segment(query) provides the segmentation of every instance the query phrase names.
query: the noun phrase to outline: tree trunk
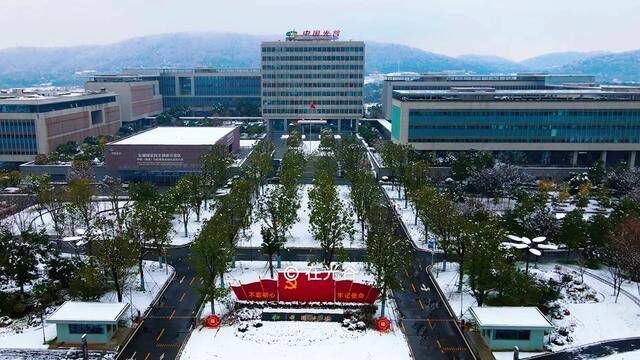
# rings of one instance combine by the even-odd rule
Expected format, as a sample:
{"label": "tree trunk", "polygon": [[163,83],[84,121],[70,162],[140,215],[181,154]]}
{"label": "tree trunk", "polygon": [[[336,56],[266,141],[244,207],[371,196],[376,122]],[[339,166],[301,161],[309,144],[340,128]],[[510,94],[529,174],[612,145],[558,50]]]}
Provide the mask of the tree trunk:
{"label": "tree trunk", "polygon": [[269,264],[270,276],[272,280],[274,278],[273,265],[273,258],[272,254],[269,254]]}
{"label": "tree trunk", "polygon": [[113,269],[112,267],[112,275],[114,282],[114,286],[117,294],[118,302],[122,302],[123,298],[122,289],[121,289],[119,280],[116,269]]}
{"label": "tree trunk", "polygon": [[185,237],[188,237],[188,221],[187,217],[183,215],[183,221],[184,225]]}
{"label": "tree trunk", "polygon": [[139,258],[138,264],[140,276],[140,289],[145,292],[144,272],[143,267],[143,259],[141,255]]}
{"label": "tree trunk", "polygon": [[385,289],[382,294],[381,301],[381,316],[385,316],[386,302],[386,289]]}

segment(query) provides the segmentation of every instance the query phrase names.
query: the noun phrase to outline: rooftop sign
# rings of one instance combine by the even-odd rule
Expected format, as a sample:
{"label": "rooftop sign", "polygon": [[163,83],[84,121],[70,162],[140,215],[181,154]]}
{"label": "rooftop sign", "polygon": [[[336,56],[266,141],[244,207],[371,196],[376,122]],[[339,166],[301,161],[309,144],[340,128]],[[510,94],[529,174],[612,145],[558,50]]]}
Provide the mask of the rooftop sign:
{"label": "rooftop sign", "polygon": [[300,33],[294,30],[286,32],[286,41],[301,41],[324,40],[338,40],[340,35],[340,30],[306,30]]}

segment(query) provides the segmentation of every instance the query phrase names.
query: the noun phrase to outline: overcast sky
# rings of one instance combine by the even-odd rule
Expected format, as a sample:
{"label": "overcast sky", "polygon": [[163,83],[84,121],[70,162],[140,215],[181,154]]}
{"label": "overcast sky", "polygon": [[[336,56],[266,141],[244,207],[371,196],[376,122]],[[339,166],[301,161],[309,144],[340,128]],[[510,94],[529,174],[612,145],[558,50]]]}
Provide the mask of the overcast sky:
{"label": "overcast sky", "polygon": [[110,43],[136,36],[151,34],[190,31],[232,32],[258,34],[282,34],[290,29],[342,29],[343,38],[402,43],[435,52],[453,56],[464,54],[491,54],[519,60],[544,53],[562,51],[591,51],[595,50],[622,51],[640,48],[640,0],[285,0],[18,0],[0,0],[0,48],[19,46],[57,46]]}

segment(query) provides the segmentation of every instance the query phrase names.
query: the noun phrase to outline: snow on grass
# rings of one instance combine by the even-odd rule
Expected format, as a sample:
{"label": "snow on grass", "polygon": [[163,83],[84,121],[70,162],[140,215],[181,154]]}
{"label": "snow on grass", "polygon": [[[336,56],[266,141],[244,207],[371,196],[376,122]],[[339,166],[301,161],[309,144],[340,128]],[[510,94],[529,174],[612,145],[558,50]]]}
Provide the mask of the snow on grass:
{"label": "snow on grass", "polygon": [[[132,268],[132,274],[128,279],[125,288],[123,302],[132,303],[133,308],[129,310],[129,315],[135,316],[138,309],[142,313],[144,313],[174,271],[173,267],[169,267],[168,275],[165,269],[159,269],[158,263],[153,261],[144,261],[144,273],[146,291],[142,291],[138,290],[139,282],[139,275],[137,272],[137,267]],[[43,340],[42,325],[30,326],[27,323],[27,319],[32,316],[30,316],[14,321],[14,324],[8,326],[0,329],[0,348],[31,349],[47,349],[49,345],[43,344]],[[56,326],[53,324],[45,324],[45,335],[47,341],[53,340],[56,336]],[[99,302],[117,302],[117,297],[115,291],[110,291],[100,298]],[[58,307],[52,307],[47,309],[46,313],[51,314]]]}
{"label": "snow on grass", "polygon": [[[319,247],[319,242],[314,239],[310,231],[309,218],[310,214],[309,205],[309,192],[313,185],[305,184],[300,187],[299,193],[300,197],[300,207],[297,212],[298,220],[289,231],[287,235],[287,241],[284,248],[290,248]],[[245,231],[240,233],[238,244],[239,247],[259,247],[262,242],[260,231],[265,222],[256,220],[256,214],[259,210],[256,205],[253,216],[254,220],[249,228]],[[365,247],[359,225],[356,221],[356,215],[352,208],[351,212],[354,223],[355,234],[352,239],[345,239],[343,242],[343,247],[348,248],[363,248]],[[350,187],[347,185],[336,185],[339,197],[344,204],[351,206],[350,193]],[[265,191],[268,191],[268,186]]]}
{"label": "snow on grass", "polygon": [[[398,190],[390,185],[382,185],[385,191],[389,197],[397,213],[400,217],[405,225],[406,228],[411,239],[419,249],[428,250],[428,247],[425,240],[424,227],[420,219],[416,219],[416,211],[411,201],[407,202],[407,206],[405,209],[405,200],[398,197]],[[433,235],[429,233],[430,239],[433,239]]]}
{"label": "snow on grass", "polygon": [[[632,337],[637,337],[640,332],[640,307],[629,298],[621,294],[616,303],[611,286],[585,274],[584,281],[586,287],[583,295],[572,296],[565,285],[561,291],[563,298],[556,300],[562,309],[567,309],[570,314],[561,319],[550,319],[557,329],[564,328],[568,329],[573,342],[567,342],[563,345],[551,345],[552,350],[556,351],[601,341]],[[458,265],[454,263],[448,263],[446,272],[441,272],[442,264],[434,265],[434,274],[438,270],[436,280],[443,291],[455,313],[459,316],[462,308],[463,318],[467,316],[469,307],[478,305],[464,284],[462,296],[457,291],[458,278],[457,271]],[[581,278],[576,268],[554,263],[530,265],[530,273],[540,279],[545,280],[552,279],[561,282],[562,274],[571,274],[575,280]],[[600,270],[587,270],[607,279],[611,276],[606,269]],[[633,290],[637,292],[637,284],[627,282],[625,288],[629,291]],[[595,300],[589,296],[583,296],[595,292]]]}
{"label": "snow on grass", "polygon": [[[637,337],[640,332],[640,307],[629,298],[621,294],[617,301],[613,295],[613,289],[610,285],[585,274],[584,283],[597,293],[598,302],[574,303],[565,299],[560,300],[562,306],[570,311],[569,315],[560,320],[551,320],[558,327],[572,329],[570,335],[573,339],[573,343],[568,343],[562,346],[553,345],[554,350],[578,346],[600,341],[631,337]],[[570,273],[576,280],[581,278],[576,268],[560,265],[564,273]],[[553,274],[556,264],[543,264],[538,266],[538,270]],[[606,270],[587,270],[605,278],[610,276]],[[627,283],[626,288],[637,290],[636,284]]]}
{"label": "snow on grass", "polygon": [[[409,350],[398,324],[394,309],[395,305],[391,302],[389,306],[390,312],[389,316],[394,325],[392,331],[385,334],[369,329],[362,331],[349,331],[338,323],[310,322],[295,322],[283,321],[275,322],[263,321],[261,327],[249,326],[247,333],[238,331],[239,323],[227,324],[218,329],[196,328],[191,334],[180,359],[185,360],[274,358],[285,360],[321,360],[341,358],[356,359],[410,359]],[[246,282],[256,281],[260,277],[269,277],[267,261],[247,262],[237,262],[235,268],[225,275],[225,282]],[[358,269],[355,280],[363,282],[372,280],[370,276],[366,274],[362,263],[344,263]],[[283,262],[282,267],[294,266],[301,271],[311,269],[306,262]],[[222,301],[227,305],[216,304],[216,313],[225,314],[233,301]],[[204,307],[203,318],[210,313],[209,304]],[[233,295],[229,295],[228,300],[232,300]]]}
{"label": "snow on grass", "polygon": [[[172,222],[172,229],[170,233],[170,244],[174,246],[185,245],[193,241],[195,236],[200,230],[205,221],[213,215],[212,207],[214,200],[209,200],[206,207],[203,203],[200,221],[196,221],[196,215],[193,210],[190,216],[187,224],[188,236],[185,236],[184,225],[181,214],[174,214]],[[21,229],[28,228],[27,224],[32,224],[37,231],[44,229],[47,235],[57,235],[55,231],[51,215],[47,213],[43,214],[41,218],[35,206],[32,206],[15,215],[3,220],[2,223],[7,224],[15,233],[19,233]],[[111,203],[106,201],[99,201],[94,203],[97,213],[104,215],[108,214],[107,210],[111,209]],[[119,203],[120,207],[132,206],[134,202],[128,201],[123,201]],[[71,236],[74,229],[65,229],[65,235]],[[84,228],[84,225],[78,223],[74,228]]]}
{"label": "snow on grass", "polygon": [[446,267],[446,271],[442,271],[442,263],[435,264],[432,270],[439,286],[443,292],[447,300],[458,318],[469,318],[470,316],[468,310],[470,307],[477,306],[477,303],[475,299],[471,294],[466,282],[466,275],[462,289],[462,293],[458,292],[458,282],[459,284],[458,271],[459,265],[454,262],[447,262]]}

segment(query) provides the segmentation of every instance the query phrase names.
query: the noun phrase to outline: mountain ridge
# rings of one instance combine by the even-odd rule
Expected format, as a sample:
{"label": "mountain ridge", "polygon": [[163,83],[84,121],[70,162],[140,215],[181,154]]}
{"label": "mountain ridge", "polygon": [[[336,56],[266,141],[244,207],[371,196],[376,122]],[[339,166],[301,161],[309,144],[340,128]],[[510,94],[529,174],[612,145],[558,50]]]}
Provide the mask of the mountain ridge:
{"label": "mountain ridge", "polygon": [[[85,79],[83,75],[95,71],[99,73],[115,73],[127,68],[180,67],[187,68],[205,66],[242,68],[247,67],[258,68],[260,61],[260,42],[278,39],[279,35],[251,35],[238,33],[196,32],[192,33],[168,33],[136,37],[110,44],[98,45],[83,45],[68,47],[15,47],[0,49],[0,88],[11,87],[25,87],[48,83],[58,86],[81,85]],[[366,41],[365,73],[387,73],[395,71],[485,73],[510,73],[527,71],[593,73],[601,81],[618,81],[623,82],[640,81],[640,50],[617,53],[596,52],[588,53],[571,52],[548,54],[517,62],[491,55],[467,55],[453,57],[399,44]]]}

